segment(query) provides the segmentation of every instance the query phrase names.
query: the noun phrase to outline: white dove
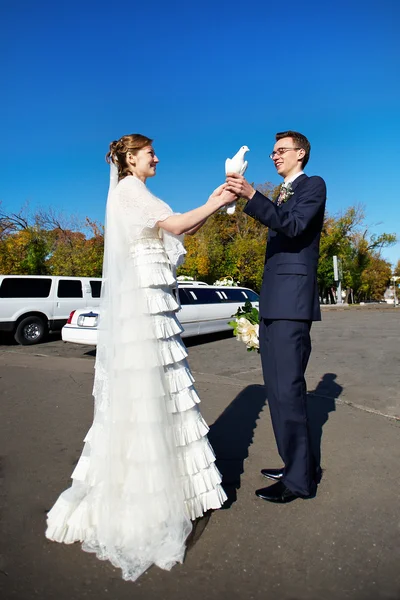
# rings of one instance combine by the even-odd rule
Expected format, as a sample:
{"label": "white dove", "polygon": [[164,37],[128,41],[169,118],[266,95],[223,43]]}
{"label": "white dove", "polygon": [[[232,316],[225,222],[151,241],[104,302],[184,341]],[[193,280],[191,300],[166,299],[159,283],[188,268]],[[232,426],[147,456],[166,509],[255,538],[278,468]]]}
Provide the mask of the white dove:
{"label": "white dove", "polygon": [[[227,158],[225,162],[225,173],[236,173],[242,175],[244,174],[248,166],[248,162],[244,160],[244,156],[250,149],[246,146],[242,146],[239,150],[231,159]],[[231,215],[234,214],[235,210],[236,203],[233,203],[227,207],[226,212]]]}

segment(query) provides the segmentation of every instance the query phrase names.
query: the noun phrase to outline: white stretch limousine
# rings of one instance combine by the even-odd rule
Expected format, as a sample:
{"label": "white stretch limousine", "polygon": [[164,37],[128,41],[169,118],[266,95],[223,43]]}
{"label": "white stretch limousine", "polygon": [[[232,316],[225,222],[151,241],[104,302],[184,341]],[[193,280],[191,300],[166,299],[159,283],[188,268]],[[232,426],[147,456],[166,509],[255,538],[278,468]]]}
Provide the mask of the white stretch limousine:
{"label": "white stretch limousine", "polygon": [[[202,282],[194,282],[193,284],[179,283],[179,296],[181,304],[181,308],[177,315],[184,329],[181,337],[186,337],[223,331],[232,329],[228,323],[235,312],[248,300],[257,308],[259,307],[259,295],[247,288],[237,287],[220,287],[210,286]],[[88,309],[78,309],[72,312],[67,323],[62,329],[62,340],[70,342],[97,345],[97,325],[100,317],[98,308],[93,307]]]}

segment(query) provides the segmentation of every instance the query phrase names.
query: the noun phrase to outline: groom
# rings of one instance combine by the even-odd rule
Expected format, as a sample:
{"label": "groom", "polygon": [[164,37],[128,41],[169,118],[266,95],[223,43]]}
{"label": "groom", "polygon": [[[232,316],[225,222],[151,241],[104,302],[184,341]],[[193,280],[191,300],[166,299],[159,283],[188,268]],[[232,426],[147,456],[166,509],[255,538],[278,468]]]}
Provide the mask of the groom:
{"label": "groom", "polygon": [[314,497],[320,476],[320,468],[312,455],[309,429],[307,419],[305,373],[311,350],[310,330],[312,321],[321,320],[317,282],[317,269],[320,237],[323,224],[326,196],[325,180],[317,176],[308,177],[303,171],[308,161],[310,153],[310,143],[304,135],[292,130],[276,134],[276,143],[270,156],[279,175],[284,178],[278,199],[275,203],[254,189],[242,175],[228,174],[227,181],[229,190],[248,200],[244,210],[249,215],[269,228],[268,240],[260,299],[260,348],[264,379],[266,385],[272,422],[279,454],[284,464],[283,468],[267,468],[260,471],[264,476],[276,482],[272,485],[255,491],[257,496],[271,502],[286,503],[298,497]]}

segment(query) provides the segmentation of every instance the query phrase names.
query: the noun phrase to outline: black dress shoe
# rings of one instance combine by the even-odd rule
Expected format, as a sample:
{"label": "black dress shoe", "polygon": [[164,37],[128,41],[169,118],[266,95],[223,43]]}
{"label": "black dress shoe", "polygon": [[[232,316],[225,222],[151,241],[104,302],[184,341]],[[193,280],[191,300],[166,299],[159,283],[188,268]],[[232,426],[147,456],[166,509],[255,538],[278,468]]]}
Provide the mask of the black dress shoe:
{"label": "black dress shoe", "polygon": [[266,468],[268,469],[263,469],[261,470],[261,474],[265,477],[273,480],[278,481],[282,479],[284,472],[284,468],[276,469],[270,469]]}
{"label": "black dress shoe", "polygon": [[290,502],[299,497],[295,494],[288,488],[285,485],[282,481],[278,481],[278,482],[268,487],[256,490],[255,494],[260,498],[267,501],[281,504]]}
{"label": "black dress shoe", "polygon": [[264,500],[276,503],[280,503],[282,504],[290,502],[298,498],[309,499],[315,497],[317,488],[316,483],[312,484],[312,489],[310,494],[306,495],[296,494],[289,489],[282,481],[279,481],[274,484],[268,487],[256,490],[255,494]]}

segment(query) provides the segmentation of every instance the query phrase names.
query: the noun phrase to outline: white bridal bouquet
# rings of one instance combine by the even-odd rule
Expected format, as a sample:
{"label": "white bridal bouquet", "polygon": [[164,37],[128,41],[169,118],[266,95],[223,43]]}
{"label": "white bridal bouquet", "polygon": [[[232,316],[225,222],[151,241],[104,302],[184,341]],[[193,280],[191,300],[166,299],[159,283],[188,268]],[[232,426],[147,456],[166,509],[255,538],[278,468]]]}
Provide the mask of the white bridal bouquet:
{"label": "white bridal bouquet", "polygon": [[247,301],[243,307],[239,307],[238,311],[233,316],[234,320],[229,323],[233,328],[237,340],[245,343],[248,351],[255,351],[259,352],[259,312],[257,308],[253,307],[250,301]]}
{"label": "white bridal bouquet", "polygon": [[214,282],[213,286],[226,286],[228,287],[237,286],[241,283],[238,281],[235,282],[231,277],[225,277],[221,279]]}

